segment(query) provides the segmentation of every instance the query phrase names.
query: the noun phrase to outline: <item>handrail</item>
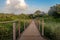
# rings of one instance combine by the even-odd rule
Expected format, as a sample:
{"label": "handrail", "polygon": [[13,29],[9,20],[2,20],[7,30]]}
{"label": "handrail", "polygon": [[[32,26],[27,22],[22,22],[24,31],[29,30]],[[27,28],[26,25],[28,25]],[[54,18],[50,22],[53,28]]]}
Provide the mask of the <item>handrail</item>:
{"label": "handrail", "polygon": [[[16,40],[16,22],[20,21],[18,20],[14,20],[14,21],[10,21],[0,22],[1,23],[11,23],[12,22],[13,24],[13,40]],[[20,24],[18,28],[19,28],[19,36],[20,34]]]}
{"label": "handrail", "polygon": [[1,23],[10,23],[13,22],[11,23],[16,22],[19,20],[14,20],[16,21],[8,21],[0,22]]}

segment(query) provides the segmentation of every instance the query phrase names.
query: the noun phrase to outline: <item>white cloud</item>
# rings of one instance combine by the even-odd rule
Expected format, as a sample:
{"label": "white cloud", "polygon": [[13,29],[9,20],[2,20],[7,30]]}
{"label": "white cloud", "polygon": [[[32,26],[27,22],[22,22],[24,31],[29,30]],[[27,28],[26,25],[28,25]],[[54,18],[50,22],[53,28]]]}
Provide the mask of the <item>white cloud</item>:
{"label": "white cloud", "polygon": [[6,8],[5,6],[6,12],[18,13],[22,12],[23,11],[27,8],[27,3],[26,5],[25,0],[6,0]]}

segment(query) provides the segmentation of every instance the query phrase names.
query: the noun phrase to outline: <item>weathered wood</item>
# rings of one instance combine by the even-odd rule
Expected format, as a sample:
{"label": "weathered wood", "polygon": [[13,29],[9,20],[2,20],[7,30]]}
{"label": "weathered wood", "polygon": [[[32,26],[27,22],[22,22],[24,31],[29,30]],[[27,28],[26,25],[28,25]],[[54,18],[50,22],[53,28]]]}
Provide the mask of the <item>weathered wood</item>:
{"label": "weathered wood", "polygon": [[12,23],[18,21],[16,20],[14,21],[10,21],[0,22],[1,23]]}
{"label": "weathered wood", "polygon": [[25,20],[24,22],[24,31],[25,29]]}
{"label": "weathered wood", "polygon": [[13,23],[13,40],[16,40],[16,23],[14,23],[18,21],[16,20],[14,21],[10,21],[0,22],[1,23]]}
{"label": "weathered wood", "polygon": [[40,20],[39,22],[39,31],[40,29]]}
{"label": "weathered wood", "polygon": [[16,23],[14,21],[13,26],[13,40],[16,40]]}
{"label": "weathered wood", "polygon": [[19,36],[20,38],[20,22],[19,20],[18,27]]}
{"label": "weathered wood", "polygon": [[36,26],[34,20],[30,23],[30,24],[26,30],[25,29],[21,36],[18,40],[47,40],[45,38],[41,37],[41,35]]}
{"label": "weathered wood", "polygon": [[44,19],[42,19],[42,36],[44,36]]}

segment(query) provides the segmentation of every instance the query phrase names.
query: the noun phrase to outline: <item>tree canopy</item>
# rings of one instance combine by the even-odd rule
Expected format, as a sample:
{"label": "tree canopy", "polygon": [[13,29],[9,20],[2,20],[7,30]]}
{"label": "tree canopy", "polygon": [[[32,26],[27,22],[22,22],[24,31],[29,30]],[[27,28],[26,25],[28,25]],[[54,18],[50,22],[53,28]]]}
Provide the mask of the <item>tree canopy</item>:
{"label": "tree canopy", "polygon": [[52,6],[49,11],[48,14],[55,17],[56,19],[56,17],[59,18],[60,16],[60,4],[55,4],[57,5]]}

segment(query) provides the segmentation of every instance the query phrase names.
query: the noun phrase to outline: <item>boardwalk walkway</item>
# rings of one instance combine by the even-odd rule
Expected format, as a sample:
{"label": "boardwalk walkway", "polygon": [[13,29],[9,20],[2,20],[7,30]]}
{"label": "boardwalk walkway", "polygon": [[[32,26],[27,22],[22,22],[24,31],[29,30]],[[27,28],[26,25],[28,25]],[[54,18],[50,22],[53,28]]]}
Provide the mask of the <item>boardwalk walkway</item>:
{"label": "boardwalk walkway", "polygon": [[20,40],[47,40],[45,39],[42,37],[41,37],[40,33],[37,28],[34,22],[35,21],[32,21],[28,28],[24,31],[19,39]]}

